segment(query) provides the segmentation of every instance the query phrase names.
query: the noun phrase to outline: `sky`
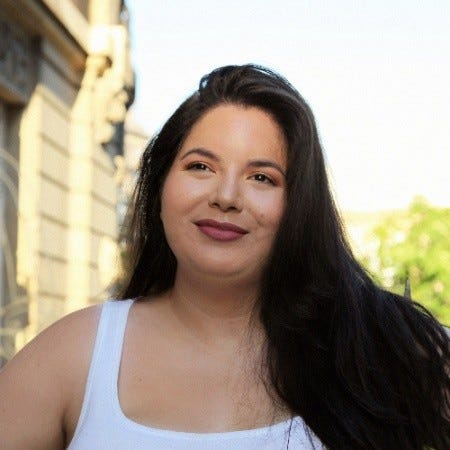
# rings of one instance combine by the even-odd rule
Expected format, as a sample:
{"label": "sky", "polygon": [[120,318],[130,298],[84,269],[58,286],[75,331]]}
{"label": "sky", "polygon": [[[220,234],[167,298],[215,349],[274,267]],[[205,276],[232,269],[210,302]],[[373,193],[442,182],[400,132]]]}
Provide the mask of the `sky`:
{"label": "sky", "polygon": [[450,207],[450,18],[450,2],[446,0],[208,0],[127,0],[130,15],[132,59],[136,74],[136,98],[132,110],[133,120],[150,135],[156,133],[179,104],[196,89],[200,77],[218,66],[252,62],[264,65],[281,73],[295,86],[310,105],[315,115],[336,197],[341,210],[372,211],[405,208],[417,194],[425,197],[433,204]]}

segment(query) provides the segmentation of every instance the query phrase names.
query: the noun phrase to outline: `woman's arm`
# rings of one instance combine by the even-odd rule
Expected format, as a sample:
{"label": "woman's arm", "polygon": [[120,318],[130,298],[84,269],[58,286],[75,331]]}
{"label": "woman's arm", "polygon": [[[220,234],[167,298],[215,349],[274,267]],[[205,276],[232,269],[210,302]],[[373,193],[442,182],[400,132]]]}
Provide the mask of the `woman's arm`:
{"label": "woman's arm", "polygon": [[0,372],[0,449],[5,450],[63,450],[67,442],[68,416],[77,418],[81,405],[95,334],[99,308],[91,307],[69,315],[54,324],[39,335],[19,352]]}

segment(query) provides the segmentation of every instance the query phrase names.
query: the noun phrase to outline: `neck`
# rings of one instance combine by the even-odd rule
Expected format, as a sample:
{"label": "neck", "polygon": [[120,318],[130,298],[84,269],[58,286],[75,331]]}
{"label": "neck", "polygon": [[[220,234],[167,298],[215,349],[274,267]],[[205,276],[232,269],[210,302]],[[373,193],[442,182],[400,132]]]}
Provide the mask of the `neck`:
{"label": "neck", "polygon": [[243,284],[233,280],[215,279],[208,280],[203,277],[196,279],[191,274],[185,276],[180,270],[177,274],[173,288],[168,292],[166,297],[177,319],[198,338],[206,343],[238,341],[248,337],[262,336],[262,327],[260,323],[256,307],[258,288],[256,284]]}

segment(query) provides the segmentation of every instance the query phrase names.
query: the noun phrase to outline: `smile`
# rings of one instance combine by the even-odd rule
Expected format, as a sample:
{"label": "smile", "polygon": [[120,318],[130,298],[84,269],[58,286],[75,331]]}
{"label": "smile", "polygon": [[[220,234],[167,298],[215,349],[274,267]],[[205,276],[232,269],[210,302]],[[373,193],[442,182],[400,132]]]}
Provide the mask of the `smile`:
{"label": "smile", "polygon": [[231,241],[236,240],[244,236],[248,231],[242,228],[230,223],[226,222],[219,222],[209,219],[204,219],[196,222],[195,223],[201,232],[206,235],[216,240],[223,241]]}

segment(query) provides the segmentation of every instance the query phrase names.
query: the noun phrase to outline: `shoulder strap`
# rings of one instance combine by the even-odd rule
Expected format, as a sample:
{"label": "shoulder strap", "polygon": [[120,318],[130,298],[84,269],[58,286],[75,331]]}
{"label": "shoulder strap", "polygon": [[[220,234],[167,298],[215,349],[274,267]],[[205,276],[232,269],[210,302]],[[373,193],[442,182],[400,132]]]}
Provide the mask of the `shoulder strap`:
{"label": "shoulder strap", "polygon": [[98,325],[97,333],[87,380],[83,404],[74,438],[88,416],[105,417],[111,413],[114,404],[115,394],[117,397],[117,384],[123,345],[125,331],[129,310],[134,300],[115,301],[113,300],[104,303]]}

